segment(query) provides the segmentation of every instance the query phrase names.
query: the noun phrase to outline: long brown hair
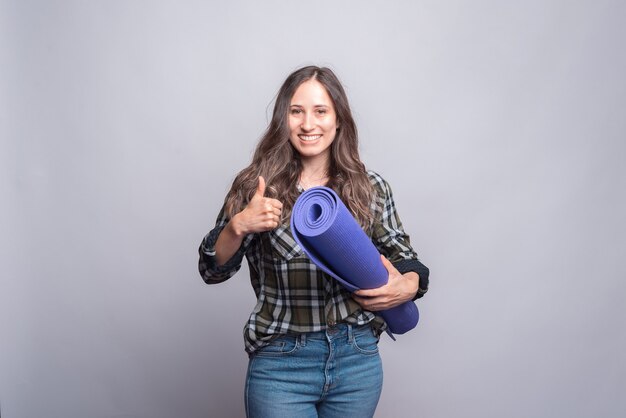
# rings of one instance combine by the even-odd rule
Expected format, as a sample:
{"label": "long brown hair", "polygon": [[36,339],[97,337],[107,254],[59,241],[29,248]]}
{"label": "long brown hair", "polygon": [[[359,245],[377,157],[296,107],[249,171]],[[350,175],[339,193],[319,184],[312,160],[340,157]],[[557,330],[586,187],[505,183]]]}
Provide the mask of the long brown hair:
{"label": "long brown hair", "polygon": [[370,228],[372,221],[370,206],[373,189],[369,180],[366,169],[359,156],[357,129],[352,116],[346,94],[336,75],[327,67],[308,66],[299,69],[289,75],[281,87],[276,97],[271,122],[257,145],[251,164],[238,173],[225,200],[226,212],[230,218],[245,208],[256,191],[259,176],[263,176],[266,182],[266,196],[280,200],[283,204],[283,209],[281,223],[287,220],[299,194],[297,186],[302,167],[300,156],[289,140],[288,113],[290,102],[296,90],[303,82],[314,79],[324,86],[333,102],[339,128],[331,145],[328,187],[332,188],[339,196],[363,228]]}

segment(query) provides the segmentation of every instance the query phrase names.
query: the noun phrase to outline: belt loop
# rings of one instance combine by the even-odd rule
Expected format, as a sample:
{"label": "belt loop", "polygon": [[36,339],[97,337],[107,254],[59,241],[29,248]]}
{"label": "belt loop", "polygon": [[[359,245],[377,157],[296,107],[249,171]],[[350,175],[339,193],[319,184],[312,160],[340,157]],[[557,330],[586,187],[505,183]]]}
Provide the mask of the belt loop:
{"label": "belt loop", "polygon": [[299,342],[301,347],[307,346],[306,345],[306,333],[302,333],[300,334],[299,335]]}
{"label": "belt loop", "polygon": [[348,343],[349,344],[351,344],[353,341],[353,329],[351,324],[347,324]]}

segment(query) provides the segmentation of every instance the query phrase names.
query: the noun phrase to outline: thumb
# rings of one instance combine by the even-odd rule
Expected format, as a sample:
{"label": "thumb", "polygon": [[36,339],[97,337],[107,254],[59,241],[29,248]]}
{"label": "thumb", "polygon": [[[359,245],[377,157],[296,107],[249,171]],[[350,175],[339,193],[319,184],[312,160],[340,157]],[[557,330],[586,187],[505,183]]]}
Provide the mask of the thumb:
{"label": "thumb", "polygon": [[380,255],[381,259],[381,260],[385,268],[390,272],[391,272],[394,267],[388,259],[382,254]]}
{"label": "thumb", "polygon": [[255,196],[264,197],[265,191],[266,186],[264,178],[261,176],[259,176],[258,179],[258,184]]}

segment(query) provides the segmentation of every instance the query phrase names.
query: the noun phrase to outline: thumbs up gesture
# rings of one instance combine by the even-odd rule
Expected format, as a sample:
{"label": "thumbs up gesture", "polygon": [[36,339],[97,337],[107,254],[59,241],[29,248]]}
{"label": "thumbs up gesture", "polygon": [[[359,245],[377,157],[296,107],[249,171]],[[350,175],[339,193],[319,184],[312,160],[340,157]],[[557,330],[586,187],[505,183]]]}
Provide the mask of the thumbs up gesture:
{"label": "thumbs up gesture", "polygon": [[268,231],[273,229],[278,226],[282,209],[282,203],[276,199],[264,197],[266,185],[263,177],[259,175],[257,190],[245,209],[244,209],[232,218],[237,224],[236,230],[241,234],[245,234]]}

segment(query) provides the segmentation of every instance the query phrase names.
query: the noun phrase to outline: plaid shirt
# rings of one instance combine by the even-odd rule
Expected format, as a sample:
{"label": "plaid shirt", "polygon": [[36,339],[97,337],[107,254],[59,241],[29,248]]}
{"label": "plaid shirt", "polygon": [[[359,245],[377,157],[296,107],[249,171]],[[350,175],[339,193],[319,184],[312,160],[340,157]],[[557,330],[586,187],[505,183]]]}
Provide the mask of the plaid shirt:
{"label": "plaid shirt", "polygon": [[[206,284],[220,283],[231,277],[240,269],[244,254],[248,261],[251,283],[257,297],[257,302],[244,328],[245,349],[250,354],[281,334],[313,332],[322,330],[339,322],[361,325],[370,323],[379,334],[386,329],[386,324],[380,315],[362,309],[352,298],[350,292],[312,263],[292,236],[288,222],[270,231],[247,235],[236,253],[224,265],[216,266],[215,244],[220,233],[229,221],[222,208],[217,218],[215,228],[204,237],[199,249],[199,271]],[[385,255],[402,274],[413,270],[420,276],[420,288],[415,298],[421,297],[428,288],[429,269],[420,262],[410,244],[409,237],[404,231],[396,210],[390,186],[380,175],[372,171],[367,172],[375,191],[371,206],[374,217],[374,223],[367,233],[381,254]]]}

